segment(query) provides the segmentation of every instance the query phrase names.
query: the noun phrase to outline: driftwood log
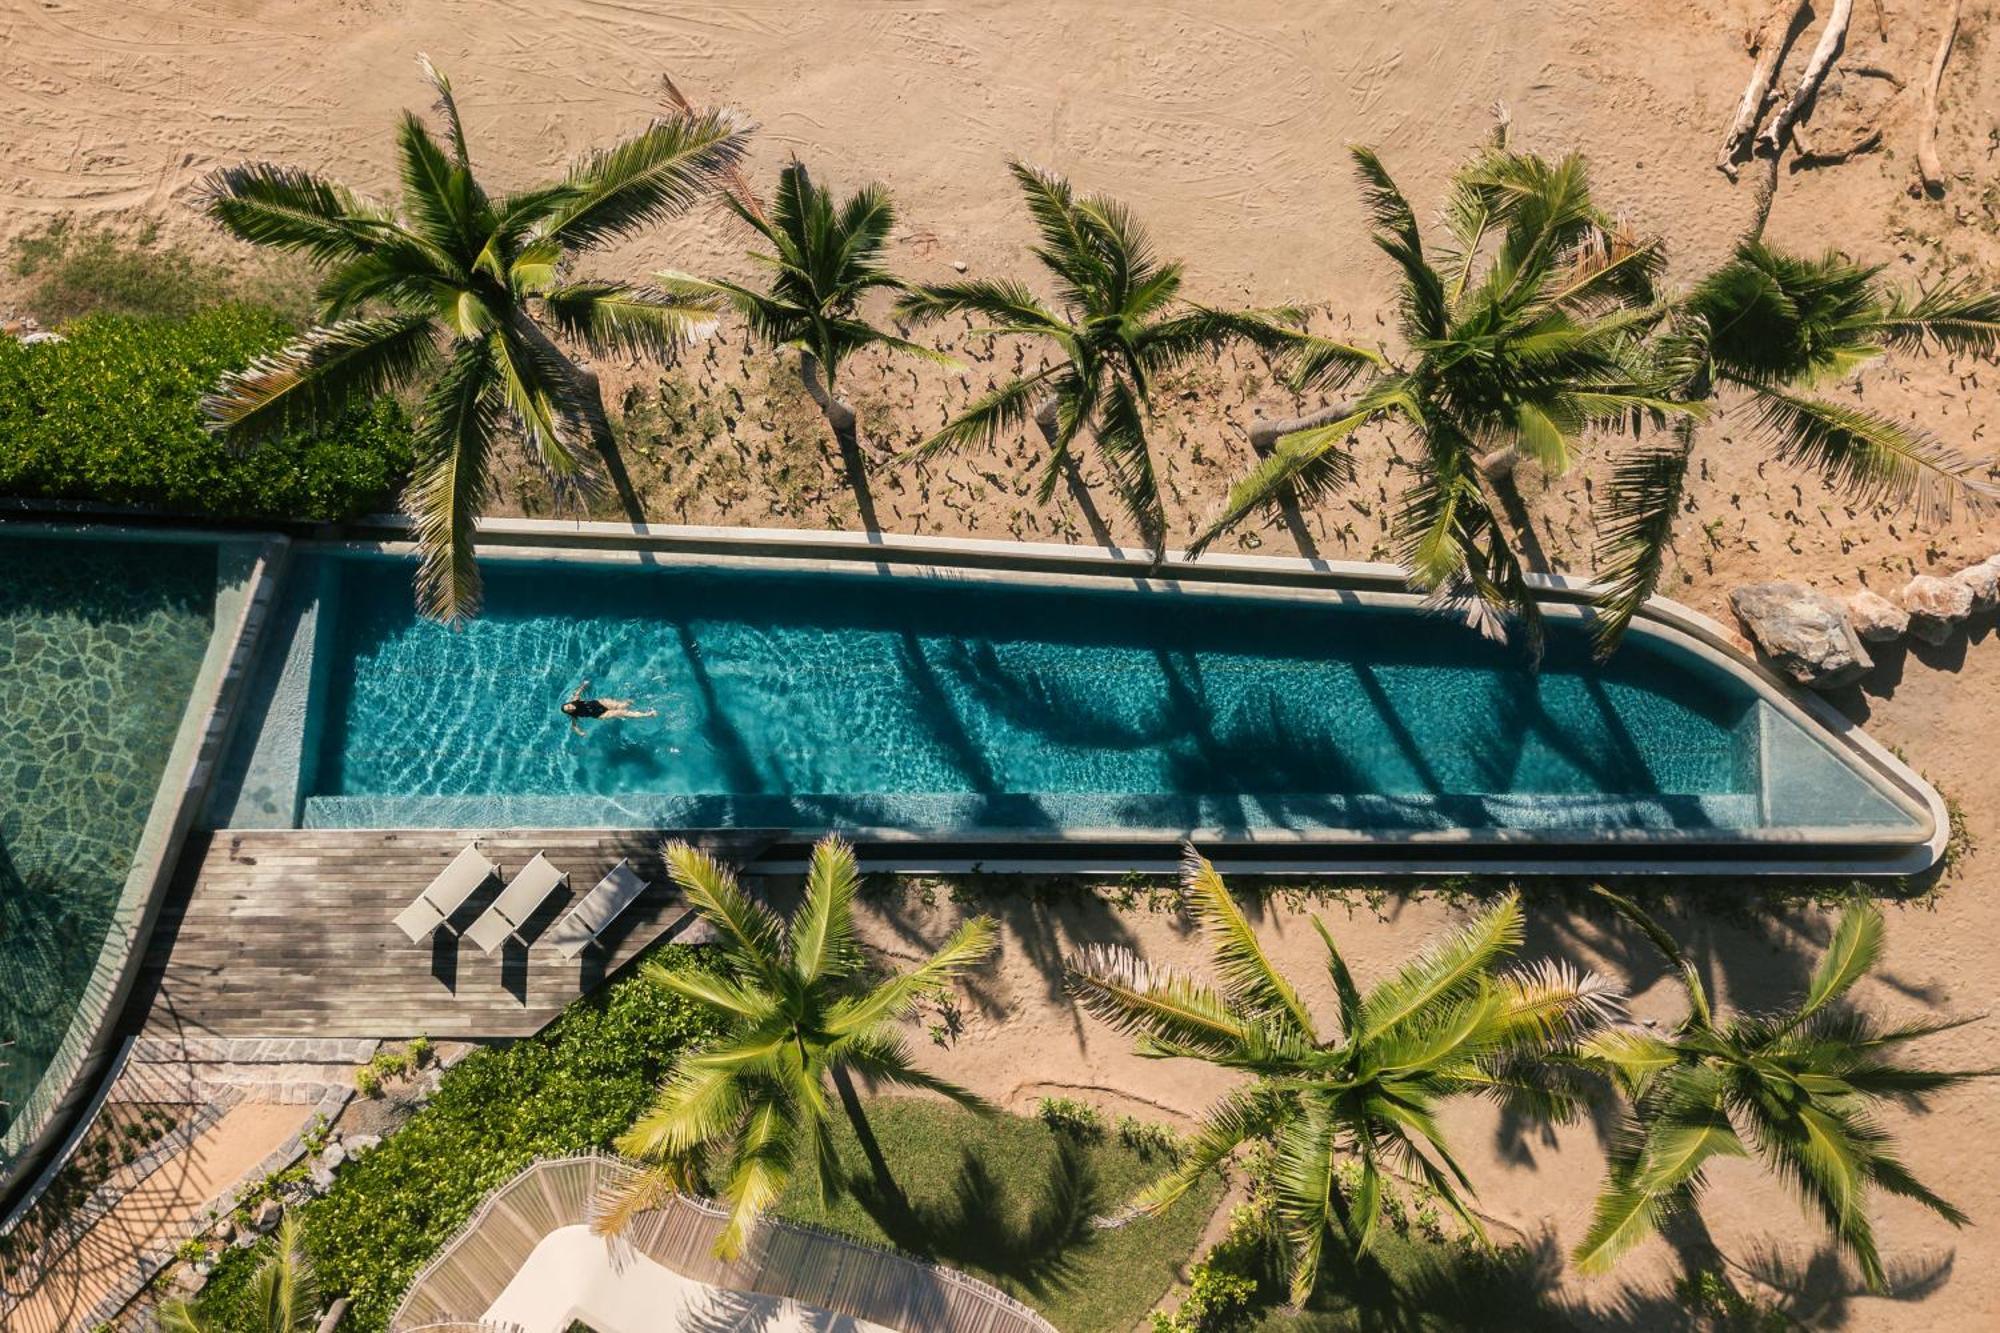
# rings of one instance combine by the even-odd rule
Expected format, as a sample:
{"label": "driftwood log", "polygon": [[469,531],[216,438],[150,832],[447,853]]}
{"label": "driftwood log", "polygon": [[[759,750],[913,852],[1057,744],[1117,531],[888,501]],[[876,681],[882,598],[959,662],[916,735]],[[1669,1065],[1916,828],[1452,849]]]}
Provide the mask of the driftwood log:
{"label": "driftwood log", "polygon": [[1936,129],[1939,112],[1938,99],[1942,78],[1955,39],[1963,0],[1951,0],[1949,14],[1923,92],[1923,102],[1917,146],[1917,160],[1922,187],[1933,196],[1944,193],[1943,169],[1936,149]]}
{"label": "driftwood log", "polygon": [[1733,120],[1724,137],[1716,166],[1734,181],[1737,160],[1742,156],[1770,93],[1780,65],[1808,10],[1808,0],[1776,0],[1751,44],[1757,59]]}
{"label": "driftwood log", "polygon": [[1811,103],[1842,48],[1852,15],[1853,0],[1835,0],[1832,10],[1816,44],[1806,67],[1791,94],[1775,114],[1758,139],[1759,145],[1775,155],[1780,152],[1793,126]]}

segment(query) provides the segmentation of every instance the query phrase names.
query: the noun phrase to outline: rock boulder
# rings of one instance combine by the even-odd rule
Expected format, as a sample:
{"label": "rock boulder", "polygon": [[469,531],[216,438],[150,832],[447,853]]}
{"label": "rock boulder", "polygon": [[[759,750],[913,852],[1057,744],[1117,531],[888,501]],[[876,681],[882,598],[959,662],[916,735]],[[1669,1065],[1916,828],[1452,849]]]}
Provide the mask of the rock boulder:
{"label": "rock boulder", "polygon": [[1909,613],[1892,601],[1865,587],[1850,595],[1846,602],[1848,620],[1862,640],[1870,642],[1894,641],[1908,631],[1910,619]]}
{"label": "rock boulder", "polygon": [[1974,597],[1972,589],[1962,582],[1929,575],[1919,575],[1904,586],[1899,599],[1910,615],[1910,633],[1933,645],[1942,645],[1972,613]]}
{"label": "rock boulder", "polygon": [[1952,580],[1965,586],[1972,594],[1972,612],[1981,613],[2000,607],[2000,568],[1989,561],[1973,565],[1951,576]]}
{"label": "rock boulder", "polygon": [[1842,606],[1831,598],[1799,583],[1770,582],[1740,586],[1731,593],[1732,609],[1771,664],[1801,684],[1820,689],[1838,688],[1855,682],[1874,666],[1858,635],[1849,624]]}

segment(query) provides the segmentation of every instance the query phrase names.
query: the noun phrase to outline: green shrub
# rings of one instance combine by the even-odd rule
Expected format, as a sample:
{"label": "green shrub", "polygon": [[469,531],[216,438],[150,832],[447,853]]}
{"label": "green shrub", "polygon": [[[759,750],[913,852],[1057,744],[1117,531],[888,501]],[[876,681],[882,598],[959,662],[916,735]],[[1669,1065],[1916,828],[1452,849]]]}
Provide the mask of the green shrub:
{"label": "green shrub", "polygon": [[[645,1107],[673,1055],[712,1031],[701,1009],[633,976],[570,1008],[542,1034],[506,1047],[476,1051],[447,1072],[433,1100],[372,1150],[340,1167],[329,1193],[300,1207],[305,1247],[325,1292],[352,1299],[342,1333],[380,1331],[416,1272],[453,1235],[482,1199],[536,1158],[606,1147]],[[235,1327],[247,1316],[248,1285],[265,1246],[229,1252],[198,1301],[200,1311],[223,1327]],[[659,955],[670,966],[687,958],[687,950],[671,945]]]}
{"label": "green shrub", "polygon": [[289,434],[238,455],[202,427],[197,405],[221,375],[280,345],[288,330],[278,315],[248,306],[221,306],[175,320],[96,315],[73,324],[65,342],[28,346],[0,337],[0,495],[129,504],[224,517],[331,521],[380,507],[411,469],[412,445],[406,416],[391,398],[348,412],[318,432]]}
{"label": "green shrub", "polygon": [[1081,1140],[1093,1141],[1103,1136],[1104,1120],[1101,1111],[1089,1104],[1072,1098],[1044,1096],[1037,1104],[1036,1116],[1053,1130]]}

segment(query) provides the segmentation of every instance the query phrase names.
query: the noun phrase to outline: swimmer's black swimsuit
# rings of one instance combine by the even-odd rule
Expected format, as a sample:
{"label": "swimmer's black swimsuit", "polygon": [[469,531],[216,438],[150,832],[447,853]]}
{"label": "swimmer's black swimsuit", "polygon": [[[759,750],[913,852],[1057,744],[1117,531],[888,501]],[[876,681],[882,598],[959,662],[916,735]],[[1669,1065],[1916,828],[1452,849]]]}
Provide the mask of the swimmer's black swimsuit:
{"label": "swimmer's black swimsuit", "polygon": [[565,712],[574,717],[590,719],[602,718],[609,710],[602,701],[595,699],[572,700],[565,708]]}

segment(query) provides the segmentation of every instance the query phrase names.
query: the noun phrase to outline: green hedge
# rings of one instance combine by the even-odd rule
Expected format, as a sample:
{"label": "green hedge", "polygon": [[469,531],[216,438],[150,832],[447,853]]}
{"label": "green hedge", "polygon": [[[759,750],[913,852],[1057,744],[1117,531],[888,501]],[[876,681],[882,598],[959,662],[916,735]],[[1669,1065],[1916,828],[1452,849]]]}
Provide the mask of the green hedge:
{"label": "green hedge", "polygon": [[316,433],[290,435],[237,455],[202,427],[197,404],[221,375],[282,344],[290,330],[279,315],[252,307],[226,304],[174,320],[98,315],[68,325],[66,342],[28,346],[0,337],[0,496],[100,501],[235,518],[334,520],[380,508],[411,469],[412,447],[406,416],[392,399],[351,411]]}
{"label": "green hedge", "polygon": [[[339,1170],[331,1191],[300,1208],[306,1248],[325,1291],[351,1297],[342,1333],[382,1330],[417,1270],[437,1252],[486,1196],[536,1158],[605,1147],[643,1110],[672,1056],[712,1031],[702,1010],[630,975],[597,997],[573,1005],[542,1034],[508,1046],[477,1051],[447,1072],[434,1099],[382,1143]],[[228,1252],[197,1304],[222,1328],[252,1327],[245,1303],[249,1279],[263,1253],[263,1247]],[[670,966],[691,955],[683,946],[666,946],[657,956]]]}

